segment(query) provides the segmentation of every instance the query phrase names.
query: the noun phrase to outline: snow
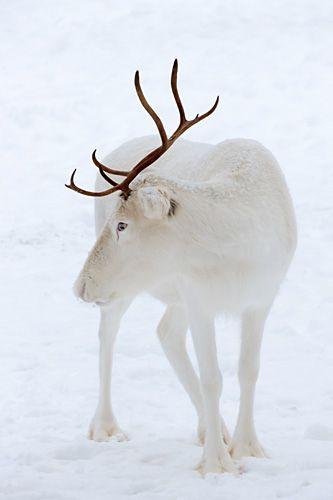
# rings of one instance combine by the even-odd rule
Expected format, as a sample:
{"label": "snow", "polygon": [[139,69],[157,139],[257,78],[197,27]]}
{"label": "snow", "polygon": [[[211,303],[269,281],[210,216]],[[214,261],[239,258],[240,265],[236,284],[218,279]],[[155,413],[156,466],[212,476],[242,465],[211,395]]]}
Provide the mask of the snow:
{"label": "snow", "polygon": [[[8,500],[165,499],[249,499],[331,500],[333,496],[333,369],[332,164],[333,3],[329,0],[275,1],[190,0],[164,2],[117,0],[39,2],[14,0],[0,4],[1,114],[1,242],[0,246],[1,348],[0,498]],[[78,182],[91,187],[95,173],[88,158],[96,146],[101,156],[128,139],[154,131],[152,124],[139,105],[132,86],[134,71],[140,67],[143,88],[171,130],[177,118],[167,80],[175,56],[179,58],[180,89],[190,115],[207,110],[219,92],[222,100],[215,115],[186,134],[186,138],[210,142],[236,137],[256,138],[275,153],[286,175],[296,207],[299,229],[299,243],[295,259],[267,323],[256,405],[256,420],[259,435],[270,455],[270,460],[243,459],[244,472],[239,478],[228,474],[201,478],[194,469],[202,451],[195,443],[195,414],[166,361],[154,333],[163,306],[147,297],[139,297],[125,317],[117,340],[113,384],[114,409],[121,425],[130,435],[131,441],[100,443],[88,441],[85,436],[97,400],[98,308],[77,303],[71,292],[72,283],[94,239],[92,201],[63,188],[72,169],[78,166]],[[238,403],[237,368],[238,335],[236,323],[220,319],[217,328],[224,387],[221,407],[229,428],[234,427]]]}

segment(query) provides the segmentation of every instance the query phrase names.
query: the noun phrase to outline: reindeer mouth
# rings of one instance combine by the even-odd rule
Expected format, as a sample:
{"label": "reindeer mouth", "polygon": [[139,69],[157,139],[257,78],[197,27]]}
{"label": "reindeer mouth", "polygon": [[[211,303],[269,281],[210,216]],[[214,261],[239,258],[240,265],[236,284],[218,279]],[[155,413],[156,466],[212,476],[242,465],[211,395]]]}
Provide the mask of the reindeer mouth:
{"label": "reindeer mouth", "polygon": [[112,292],[108,298],[101,298],[94,300],[94,303],[99,306],[103,307],[104,306],[106,307],[110,305],[116,300],[117,300],[117,296],[116,293]]}
{"label": "reindeer mouth", "polygon": [[111,303],[111,299],[99,299],[94,301],[96,305],[101,306],[106,306],[110,304]]}

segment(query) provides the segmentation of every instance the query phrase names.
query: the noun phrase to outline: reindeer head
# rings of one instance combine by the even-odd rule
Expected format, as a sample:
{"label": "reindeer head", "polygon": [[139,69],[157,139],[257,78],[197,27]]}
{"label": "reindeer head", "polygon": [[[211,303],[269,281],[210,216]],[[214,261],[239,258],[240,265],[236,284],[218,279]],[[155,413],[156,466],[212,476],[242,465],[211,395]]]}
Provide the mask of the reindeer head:
{"label": "reindeer head", "polygon": [[[177,196],[165,183],[159,181],[158,177],[146,175],[142,172],[164,154],[181,135],[192,126],[212,114],[218,105],[218,97],[210,110],[201,115],[197,114],[193,120],[187,120],[177,87],[178,64],[176,59],[173,66],[171,78],[171,88],[179,111],[180,121],[174,133],[168,138],[162,122],[146,100],[140,85],[139,72],[135,73],[135,86],[140,102],[155,122],[161,139],[161,144],[142,159],[129,171],[115,170],[97,161],[95,149],[92,155],[93,162],[98,168],[102,176],[112,187],[98,192],[85,190],[77,186],[74,181],[76,169],[73,171],[68,188],[88,196],[101,197],[110,195],[118,191],[120,195],[113,205],[113,209],[82,270],[75,284],[75,290],[78,296],[89,302],[106,303],[113,299],[131,295],[155,286],[160,280],[167,277],[175,268],[175,255],[177,251],[177,238],[172,237],[174,230],[172,220],[177,214]],[[124,177],[124,180],[118,183],[107,174]]]}

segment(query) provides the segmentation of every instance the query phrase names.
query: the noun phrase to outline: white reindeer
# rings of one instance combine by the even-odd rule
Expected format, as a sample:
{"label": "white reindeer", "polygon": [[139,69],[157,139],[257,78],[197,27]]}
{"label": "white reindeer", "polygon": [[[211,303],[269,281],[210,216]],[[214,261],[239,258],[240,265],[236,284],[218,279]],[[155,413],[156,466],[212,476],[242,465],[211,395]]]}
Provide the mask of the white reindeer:
{"label": "white reindeer", "polygon": [[[208,112],[188,122],[177,89],[177,59],[172,70],[171,86],[180,115],[180,125],[169,139],[161,121],[143,96],[137,71],[135,85],[140,101],[156,123],[162,144],[153,136],[139,138],[126,143],[106,157],[105,164],[100,164],[93,152],[93,160],[103,176],[97,179],[97,192],[86,191],[75,185],[73,172],[69,188],[90,196],[96,196],[96,227],[97,239],[75,284],[75,293],[85,301],[100,304],[100,389],[98,405],[89,430],[89,438],[102,442],[113,435],[124,437],[111,408],[110,388],[113,346],[122,316],[135,296],[145,290],[165,303],[166,310],[158,326],[158,335],[165,353],[195,407],[198,417],[198,436],[204,444],[203,458],[198,468],[204,474],[208,472],[235,472],[239,469],[234,460],[244,456],[264,457],[265,453],[257,438],[253,416],[254,395],[259,366],[260,350],[265,321],[282,280],[286,273],[296,246],[296,226],[292,202],[282,173],[277,162],[269,151],[256,141],[244,139],[227,140],[215,145],[182,141],[168,149],[186,129],[210,115],[218,105],[218,99]],[[219,409],[222,381],[216,351],[214,320],[219,312],[241,316],[242,336],[239,366],[240,406],[236,427],[231,441]],[[191,332],[199,368],[200,380],[196,374],[186,350],[185,338],[188,327]],[[136,165],[130,172],[109,168],[125,169],[132,164]],[[116,175],[117,183],[106,174]],[[149,172],[143,170],[154,162]],[[118,191],[119,196],[106,196]]]}

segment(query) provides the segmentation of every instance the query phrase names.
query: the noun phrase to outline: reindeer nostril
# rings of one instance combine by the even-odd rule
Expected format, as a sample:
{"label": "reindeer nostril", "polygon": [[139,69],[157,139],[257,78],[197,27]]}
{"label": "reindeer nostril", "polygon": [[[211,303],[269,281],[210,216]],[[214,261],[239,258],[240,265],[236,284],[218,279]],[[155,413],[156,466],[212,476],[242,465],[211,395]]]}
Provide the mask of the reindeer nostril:
{"label": "reindeer nostril", "polygon": [[77,279],[73,286],[73,290],[76,297],[81,299],[86,302],[94,302],[96,294],[96,287],[93,279],[90,275],[86,274],[81,274]]}
{"label": "reindeer nostril", "polygon": [[82,279],[78,279],[75,283],[73,288],[75,296],[81,299],[86,301],[87,299],[87,288],[86,281]]}

